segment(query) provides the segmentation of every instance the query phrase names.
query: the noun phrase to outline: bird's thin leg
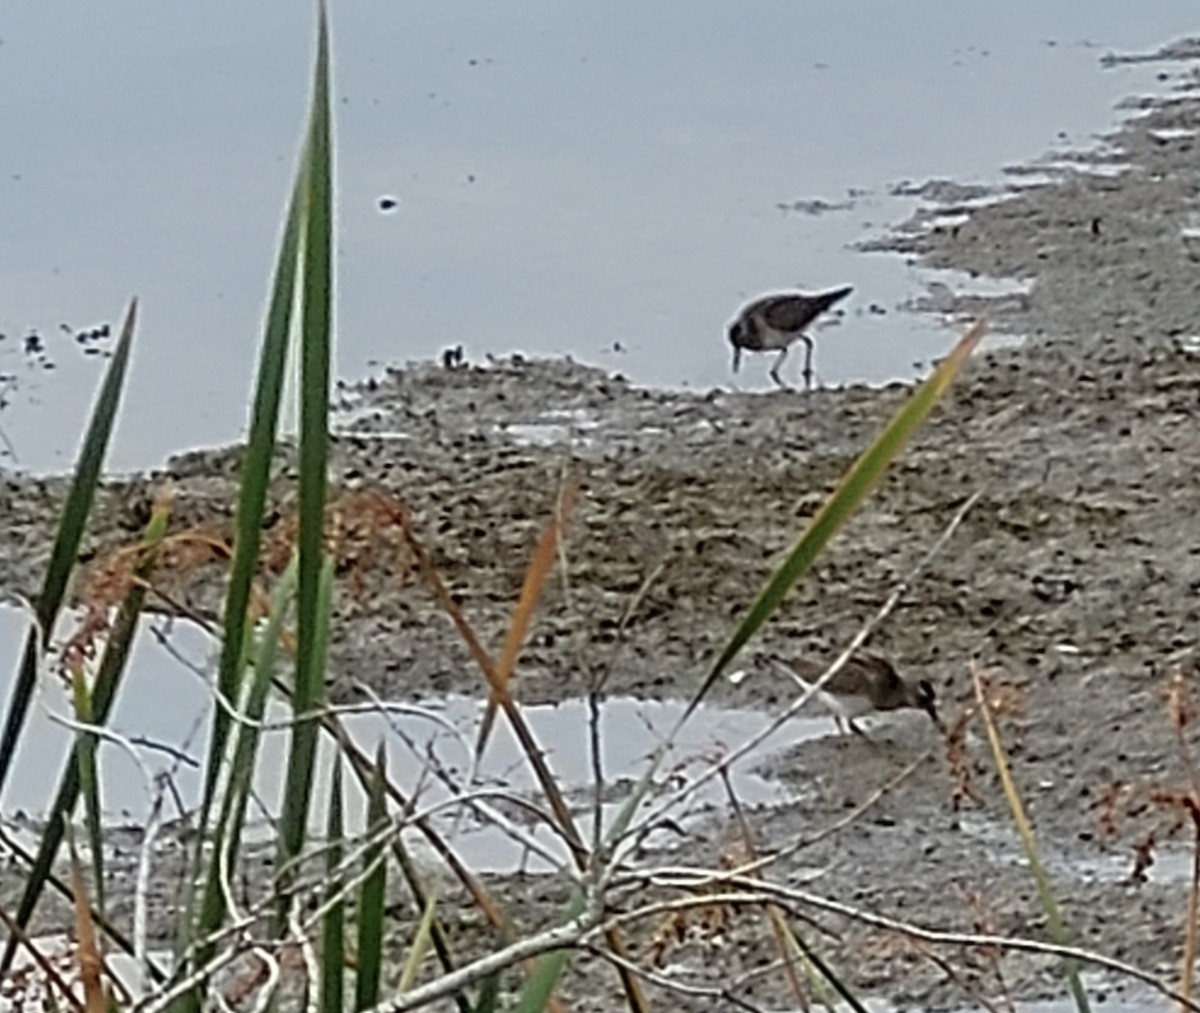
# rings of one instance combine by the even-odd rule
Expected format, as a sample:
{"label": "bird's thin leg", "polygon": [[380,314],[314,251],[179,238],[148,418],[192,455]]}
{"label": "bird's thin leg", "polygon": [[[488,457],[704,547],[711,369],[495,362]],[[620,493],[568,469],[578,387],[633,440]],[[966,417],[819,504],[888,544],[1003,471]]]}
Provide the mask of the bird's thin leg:
{"label": "bird's thin leg", "polygon": [[829,709],[834,719],[835,727],[839,734],[844,736],[849,732],[864,740],[872,746],[877,748],[878,744],[854,719],[837,708],[830,706]]}
{"label": "bird's thin leg", "polygon": [[878,742],[869,734],[852,718],[846,717],[846,724],[852,733],[864,741],[873,749],[878,750],[880,747]]}
{"label": "bird's thin leg", "polygon": [[779,369],[788,355],[788,348],[785,346],[781,351],[778,358],[770,369],[769,374],[776,384],[782,388],[787,388],[788,385],[782,380],[779,373]]}
{"label": "bird's thin leg", "polygon": [[806,355],[803,373],[806,390],[811,390],[812,386],[813,372],[811,366],[814,348],[813,340],[804,333],[799,336],[806,346]]}

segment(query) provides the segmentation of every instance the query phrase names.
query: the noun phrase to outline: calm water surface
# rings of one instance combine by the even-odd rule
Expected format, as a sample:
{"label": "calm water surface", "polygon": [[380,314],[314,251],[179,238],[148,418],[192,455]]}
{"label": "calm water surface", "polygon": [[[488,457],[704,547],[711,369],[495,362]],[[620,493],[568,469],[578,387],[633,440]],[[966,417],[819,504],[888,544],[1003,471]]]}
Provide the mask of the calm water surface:
{"label": "calm water surface", "polygon": [[[730,382],[724,325],[743,300],[776,287],[855,284],[845,321],[827,334],[816,363],[825,383],[912,376],[949,345],[949,333],[897,310],[926,280],[897,258],[860,255],[849,246],[909,214],[912,203],[886,196],[893,183],[936,176],[995,181],[1003,167],[1065,145],[1084,145],[1115,122],[1114,103],[1128,93],[1168,90],[1181,64],[1100,69],[1105,52],[1150,49],[1196,28],[1195,5],[1178,0],[1081,4],[790,2],[605,5],[556,4],[527,0],[494,6],[441,0],[400,4],[333,3],[339,195],[338,371],[360,377],[380,362],[428,357],[459,343],[476,362],[488,353],[566,354],[623,372],[641,384],[703,387]],[[8,0],[0,17],[0,330],[0,373],[13,375],[0,423],[23,468],[67,467],[100,370],[68,333],[117,321],[128,296],[140,294],[144,309],[132,382],[112,462],[117,469],[152,465],[179,448],[235,440],[243,430],[266,285],[305,108],[312,33],[310,4],[166,5],[139,0],[103,5]],[[53,371],[20,347],[32,329],[42,337]],[[816,216],[780,207],[814,199],[839,208]],[[741,382],[764,385],[766,362],[752,360]]]}

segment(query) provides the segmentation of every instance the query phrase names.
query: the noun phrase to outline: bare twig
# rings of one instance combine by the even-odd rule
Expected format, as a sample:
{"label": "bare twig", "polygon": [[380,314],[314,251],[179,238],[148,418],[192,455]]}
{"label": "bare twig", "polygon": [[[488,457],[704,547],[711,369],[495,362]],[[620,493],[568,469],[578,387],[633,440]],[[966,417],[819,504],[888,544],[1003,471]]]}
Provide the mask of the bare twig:
{"label": "bare twig", "polygon": [[754,1013],[766,1013],[767,1008],[746,1001],[738,996],[734,990],[712,986],[692,985],[671,977],[654,972],[642,965],[615,954],[611,949],[584,943],[583,949],[627,972],[668,991],[687,996],[716,1000],[723,1008],[734,1007]]}
{"label": "bare twig", "polygon": [[[1170,999],[1200,1013],[1200,1003],[1182,995],[1157,976],[1125,962],[1089,950],[1020,937],[961,933],[927,928],[863,910],[836,900],[795,888],[726,874],[724,878],[731,888],[726,894],[709,893],[646,905],[613,917],[609,922],[621,925],[689,907],[714,904],[759,905],[771,902],[815,908],[865,924],[930,943],[964,947],[988,947],[1047,955],[1094,965],[1143,982]],[[695,884],[712,881],[713,870],[672,867],[647,872],[645,879],[646,884],[679,890],[692,890]]]}

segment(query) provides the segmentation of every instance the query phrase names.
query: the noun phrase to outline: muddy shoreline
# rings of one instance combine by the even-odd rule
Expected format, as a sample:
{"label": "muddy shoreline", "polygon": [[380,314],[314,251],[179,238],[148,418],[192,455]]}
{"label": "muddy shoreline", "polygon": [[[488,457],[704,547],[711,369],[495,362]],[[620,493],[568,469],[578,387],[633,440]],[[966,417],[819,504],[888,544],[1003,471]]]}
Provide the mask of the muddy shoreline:
{"label": "muddy shoreline", "polygon": [[[927,265],[1027,283],[1021,296],[956,295],[943,309],[1027,338],[1023,346],[980,354],[869,503],[743,659],[752,677],[717,689],[717,700],[772,711],[793,693],[754,659],[759,648],[801,654],[843,646],[922,557],[971,493],[982,498],[871,644],[908,673],[932,680],[949,714],[968,697],[971,662],[1018,684],[1024,712],[1007,726],[1014,767],[1074,938],[1082,945],[1171,977],[1180,956],[1185,886],[1169,877],[1130,882],[1133,843],[1176,815],[1147,802],[1149,788],[1185,785],[1162,687],[1176,669],[1195,686],[1200,584],[1200,521],[1195,492],[1200,466],[1200,245],[1188,234],[1199,190],[1194,178],[1200,98],[1188,88],[1152,105],[1076,163],[990,203],[940,203],[880,245]],[[331,451],[333,483],[359,551],[345,566],[333,649],[336,699],[360,699],[362,684],[393,700],[481,690],[469,655],[395,539],[371,525],[362,497],[377,492],[403,499],[440,572],[485,643],[499,645],[533,545],[571,475],[581,481],[559,576],[549,585],[519,671],[521,699],[543,703],[578,697],[605,671],[610,693],[686,699],[768,574],[872,434],[908,395],[905,385],[813,391],[673,393],[637,389],[618,377],[567,361],[505,361],[451,370],[424,363],[340,388],[342,430]],[[1044,935],[1044,920],[977,728],[968,740],[978,798],[954,805],[955,781],[928,725],[901,721],[879,731],[877,749],[851,737],[811,742],[775,765],[796,791],[794,803],[753,814],[762,852],[834,822],[930,745],[934,757],[860,821],[795,856],[775,872],[784,881],[818,870],[812,889],[882,915],[952,930]],[[155,487],[167,477],[176,485],[177,526],[229,527],[238,449],[186,453],[156,475],[107,483],[97,502],[88,551],[100,555],[138,530]],[[939,969],[891,936],[822,915],[821,953],[858,989],[910,1007],[971,1002]],[[9,534],[0,553],[0,588],[28,595],[35,591],[62,482],[6,476],[0,494]],[[775,954],[763,919],[739,912],[723,945],[692,940],[671,956],[694,979],[729,980]],[[1064,994],[1052,960],[1011,955],[1003,961],[1006,988],[1020,997]],[[185,568],[171,592],[201,615],[216,609],[219,564]],[[562,898],[561,885],[512,882],[504,894],[532,925],[550,916]],[[615,1009],[615,975],[594,964],[571,979],[578,1009]],[[979,955],[946,951],[964,977],[990,996],[999,986]],[[719,864],[736,842],[719,834],[689,843],[688,864]],[[781,974],[747,988],[747,997],[766,1005],[787,1001]],[[715,1009],[712,1000],[671,998],[673,1009]],[[279,492],[277,524],[287,525],[287,493]]]}

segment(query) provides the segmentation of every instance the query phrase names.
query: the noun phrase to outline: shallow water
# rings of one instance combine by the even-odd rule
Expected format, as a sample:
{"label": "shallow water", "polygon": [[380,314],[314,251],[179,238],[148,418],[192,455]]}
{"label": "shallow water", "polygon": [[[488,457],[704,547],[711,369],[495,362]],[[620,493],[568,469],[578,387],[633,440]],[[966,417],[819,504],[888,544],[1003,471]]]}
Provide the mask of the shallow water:
{"label": "shallow water", "polygon": [[[339,373],[356,378],[378,362],[430,357],[461,343],[474,361],[489,353],[565,354],[623,371],[642,384],[706,386],[730,382],[723,326],[747,298],[778,287],[855,284],[845,319],[821,340],[816,366],[825,383],[909,377],[947,349],[949,336],[937,323],[896,311],[923,290],[924,278],[893,256],[864,256],[850,247],[908,216],[914,199],[888,196],[894,183],[936,176],[995,181],[1003,165],[1082,143],[1114,121],[1113,103],[1128,93],[1170,87],[1156,75],[1180,73],[1180,64],[1100,66],[1108,50],[1150,49],[1195,27],[1193,5],[1177,0],[1143,4],[1046,2],[1020,12],[997,0],[949,9],[930,0],[899,6],[785,3],[680,5],[654,2],[627,9],[585,9],[527,0],[492,11],[462,2],[339,6],[334,10],[339,201]],[[112,9],[16,0],[6,5],[0,60],[0,114],[8,139],[0,165],[0,372],[17,377],[0,422],[22,467],[60,469],[69,464],[102,362],[73,336],[118,318],[130,294],[143,298],[141,338],[112,464],[119,469],[152,465],[173,450],[237,438],[244,423],[267,280],[306,102],[312,28],[308,5],[248,12],[222,1],[182,11],[140,1]],[[19,346],[31,329],[42,336],[53,371]],[[766,362],[751,361],[740,382],[764,387]]]}
{"label": "shallow water", "polygon": [[[185,808],[198,805],[211,710],[211,694],[204,678],[214,668],[215,644],[197,628],[179,622],[159,641],[149,629],[165,630],[162,620],[150,620],[140,637],[108,728],[135,745],[129,750],[110,743],[101,748],[102,804],[108,821],[121,825],[145,826],[160,776],[169,776]],[[445,805],[452,795],[436,778],[432,762],[455,784],[542,802],[516,738],[503,718],[498,721],[483,760],[471,781],[473,748],[483,707],[477,699],[452,696],[342,717],[352,741],[372,755],[381,741],[387,749],[389,773],[421,810],[438,808],[435,823],[475,871],[543,870],[550,867],[487,820]],[[69,748],[70,734],[61,721],[70,716],[68,698],[57,678],[44,674],[0,810],[17,828],[45,816]],[[603,811],[609,817],[682,714],[682,703],[617,698],[603,702],[599,728],[605,789]],[[588,707],[583,700],[554,705],[522,708],[560,787],[587,831],[595,797]],[[666,757],[653,798],[678,791],[767,725],[771,717],[758,711],[704,707],[694,715]],[[742,805],[752,807],[786,802],[789,789],[755,771],[756,765],[799,742],[835,732],[830,717],[793,718],[749,758],[732,765],[730,786]],[[259,832],[266,833],[281,804],[288,737],[286,708],[277,702],[269,708],[255,782]],[[728,796],[716,778],[671,814],[682,824],[728,810]],[[330,786],[332,751],[323,740],[314,790],[313,828],[321,833]],[[14,608],[0,608],[0,655],[17,659],[25,618]],[[364,823],[364,797],[352,786],[347,793],[347,826],[358,832]],[[557,856],[565,853],[548,833],[531,834]],[[669,846],[672,834],[656,833],[646,842],[651,846]],[[0,685],[0,699],[7,705],[12,673]]]}

